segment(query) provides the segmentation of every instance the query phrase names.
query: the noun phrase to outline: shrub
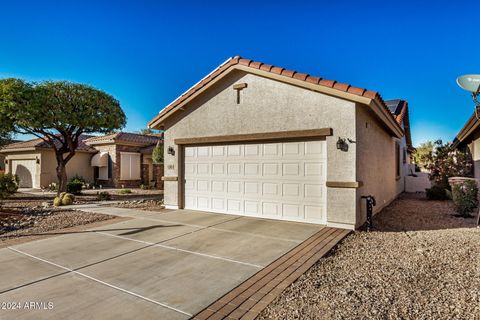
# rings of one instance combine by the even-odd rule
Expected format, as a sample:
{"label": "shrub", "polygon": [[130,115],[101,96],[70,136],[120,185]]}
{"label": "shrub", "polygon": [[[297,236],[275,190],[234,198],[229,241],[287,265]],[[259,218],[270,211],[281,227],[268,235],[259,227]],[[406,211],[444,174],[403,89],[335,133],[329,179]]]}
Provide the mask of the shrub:
{"label": "shrub", "polygon": [[74,200],[75,199],[73,194],[67,193],[62,199],[62,205],[69,205],[73,204]]}
{"label": "shrub", "polygon": [[84,178],[76,175],[67,183],[67,191],[70,193],[76,194],[80,194],[85,182]]}
{"label": "shrub", "polygon": [[9,173],[5,174],[4,173],[0,173],[0,199],[3,198],[7,197],[12,194],[16,192],[18,189],[18,177]]}
{"label": "shrub", "polygon": [[477,199],[478,192],[478,188],[474,180],[466,180],[462,182],[454,184],[452,188],[452,196],[455,207],[459,215],[466,217],[470,216],[470,215],[478,205],[478,197]]}
{"label": "shrub", "polygon": [[121,194],[130,194],[133,192],[129,189],[122,189],[118,192]]}
{"label": "shrub", "polygon": [[61,206],[62,204],[61,198],[58,196],[56,197],[55,197],[53,201],[53,205],[56,207]]}
{"label": "shrub", "polygon": [[432,200],[447,200],[448,198],[447,194],[446,189],[444,186],[440,185],[433,185],[431,188],[427,189],[426,188],[426,193],[427,199]]}
{"label": "shrub", "polygon": [[111,196],[109,192],[105,191],[101,191],[103,192],[98,192],[97,195],[97,200],[102,201],[111,200]]}
{"label": "shrub", "polygon": [[75,199],[74,195],[70,193],[62,192],[59,196],[55,197],[53,202],[54,206],[70,205],[73,204],[73,203]]}
{"label": "shrub", "polygon": [[453,177],[473,177],[473,162],[470,154],[456,149],[452,143],[444,143],[440,140],[433,142],[433,147],[431,151],[423,156],[426,163],[426,168],[430,170],[430,179],[434,184],[449,187],[448,178]]}

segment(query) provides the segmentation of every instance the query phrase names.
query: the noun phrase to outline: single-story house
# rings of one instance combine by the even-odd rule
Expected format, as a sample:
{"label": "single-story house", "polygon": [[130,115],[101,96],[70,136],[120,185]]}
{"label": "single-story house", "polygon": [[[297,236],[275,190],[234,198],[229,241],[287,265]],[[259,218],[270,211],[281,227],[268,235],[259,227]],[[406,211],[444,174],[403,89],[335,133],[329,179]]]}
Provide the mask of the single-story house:
{"label": "single-story house", "polygon": [[474,178],[480,179],[480,120],[478,120],[475,112],[469,119],[464,126],[457,135],[453,142],[454,146],[460,150],[465,151],[469,151],[472,157],[473,163]]}
{"label": "single-story house", "polygon": [[320,224],[351,229],[359,227],[366,221],[366,206],[362,196],[373,195],[377,200],[376,213],[404,191],[404,176],[408,174],[409,155],[412,150],[407,102],[402,100],[384,101],[378,93],[349,85],[238,57],[229,59],[167,106],[149,123],[149,127],[164,130],[165,175],[164,180],[164,200],[167,208],[181,208]]}
{"label": "single-story house", "polygon": [[[67,176],[70,178],[77,175],[83,177],[87,182],[106,187],[137,187],[142,184],[161,186],[161,177],[163,173],[163,165],[152,164],[152,150],[161,139],[159,135],[146,135],[123,132],[118,132],[102,136],[94,136],[82,135],[74,157],[67,164]],[[4,147],[0,152],[5,158],[6,171],[19,175],[20,187],[35,188],[46,188],[52,183],[57,181],[56,172],[57,164],[54,151],[46,142],[39,138],[33,140],[17,142]]]}

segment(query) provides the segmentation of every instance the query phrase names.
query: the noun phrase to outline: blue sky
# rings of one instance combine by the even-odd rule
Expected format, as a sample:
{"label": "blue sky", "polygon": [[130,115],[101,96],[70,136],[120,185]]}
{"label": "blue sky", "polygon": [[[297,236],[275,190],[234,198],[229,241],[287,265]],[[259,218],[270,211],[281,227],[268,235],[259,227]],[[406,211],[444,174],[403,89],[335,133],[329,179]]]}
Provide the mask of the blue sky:
{"label": "blue sky", "polygon": [[402,98],[408,100],[414,144],[431,139],[451,140],[461,128],[473,111],[473,104],[468,94],[457,87],[454,78],[463,73],[480,73],[480,43],[478,39],[480,3],[472,1],[357,1],[240,1],[176,1],[139,1],[1,1],[0,77],[18,77],[30,80],[67,80],[86,83],[105,90],[119,99],[128,117],[127,130],[134,131],[145,127],[147,122],[172,100],[230,56],[239,55],[252,59],[378,91],[385,99]]}

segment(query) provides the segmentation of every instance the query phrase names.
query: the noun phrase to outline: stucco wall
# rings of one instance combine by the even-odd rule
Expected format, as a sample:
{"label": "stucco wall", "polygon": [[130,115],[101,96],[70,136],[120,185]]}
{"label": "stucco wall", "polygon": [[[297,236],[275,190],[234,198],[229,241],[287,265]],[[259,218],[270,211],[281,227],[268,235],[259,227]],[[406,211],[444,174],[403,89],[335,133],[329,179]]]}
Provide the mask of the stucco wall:
{"label": "stucco wall", "polygon": [[[333,128],[333,136],[327,137],[327,181],[355,181],[356,177],[355,157],[356,145],[351,143],[348,153],[336,149],[337,137],[355,139],[355,103],[304,89],[287,84],[238,71],[227,76],[203,95],[190,103],[186,111],[181,112],[175,119],[170,119],[165,128],[165,176],[178,176],[178,147],[174,142],[175,138],[227,135],[324,128]],[[356,196],[356,189],[327,188],[327,219],[328,223],[355,224]],[[171,206],[178,206],[178,181],[165,181],[165,204]],[[247,83],[248,87],[241,91],[240,104],[237,104],[237,93],[232,87],[233,83]],[[168,155],[167,150],[170,146],[175,148],[175,155]]]}
{"label": "stucco wall", "polygon": [[474,164],[474,176],[476,179],[480,179],[480,137],[476,137],[468,146],[470,150]]}
{"label": "stucco wall", "polygon": [[[366,219],[366,211],[365,200],[361,200],[361,196],[372,195],[375,197],[377,204],[374,208],[375,213],[379,211],[397,197],[399,193],[403,192],[405,183],[404,181],[408,168],[408,163],[403,164],[404,153],[403,151],[406,146],[405,138],[399,139],[394,138],[384,130],[381,123],[372,116],[372,113],[367,106],[358,105],[357,110],[356,126],[357,136],[356,144],[357,148],[357,180],[363,182],[363,186],[357,189],[357,197],[356,202],[359,209],[357,212],[357,226],[360,226]],[[400,144],[400,178],[396,177],[396,163],[395,150],[397,140]]]}
{"label": "stucco wall", "polygon": [[[92,183],[93,181],[93,167],[91,167],[90,162],[93,153],[77,152],[73,158],[68,162],[66,167],[67,175],[68,179],[76,175],[83,177],[87,182]],[[41,187],[46,187],[53,182],[57,182],[56,169],[57,163],[54,151],[44,150],[41,153],[41,180]]]}

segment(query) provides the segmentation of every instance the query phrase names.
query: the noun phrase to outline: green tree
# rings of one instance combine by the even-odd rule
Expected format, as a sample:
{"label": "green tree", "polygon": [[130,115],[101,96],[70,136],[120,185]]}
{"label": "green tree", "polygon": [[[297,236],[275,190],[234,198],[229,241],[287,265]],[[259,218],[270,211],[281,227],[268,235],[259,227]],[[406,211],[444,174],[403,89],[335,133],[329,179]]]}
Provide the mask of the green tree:
{"label": "green tree", "polygon": [[154,163],[159,164],[164,162],[164,145],[159,141],[155,147],[152,152],[152,159]]}
{"label": "green tree", "polygon": [[139,134],[148,135],[152,135],[157,133],[157,131],[153,129],[149,128],[144,128],[138,131]]}
{"label": "green tree", "polygon": [[429,141],[422,143],[418,146],[413,154],[413,159],[415,164],[422,168],[426,168],[429,164],[429,160],[433,151],[434,147],[434,142],[432,141]]}
{"label": "green tree", "polygon": [[448,178],[456,176],[463,177],[473,177],[473,162],[470,154],[460,151],[453,147],[452,143],[443,143],[442,140],[433,141],[433,151],[425,156],[427,165],[426,167],[430,172],[430,178],[435,184],[444,188],[449,188]]}
{"label": "green tree", "polygon": [[61,81],[48,81],[37,83],[33,83],[11,78],[0,80],[0,118],[3,123],[12,125],[15,133],[30,134],[38,137],[45,141],[55,152],[57,163],[56,173],[58,180],[58,193],[65,191],[67,182],[66,165],[74,156],[79,143],[79,139],[82,134],[95,133],[109,133],[125,126],[126,118],[119,102],[111,95],[87,85]]}

